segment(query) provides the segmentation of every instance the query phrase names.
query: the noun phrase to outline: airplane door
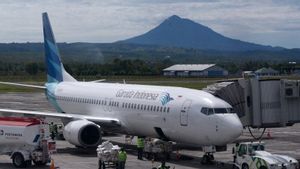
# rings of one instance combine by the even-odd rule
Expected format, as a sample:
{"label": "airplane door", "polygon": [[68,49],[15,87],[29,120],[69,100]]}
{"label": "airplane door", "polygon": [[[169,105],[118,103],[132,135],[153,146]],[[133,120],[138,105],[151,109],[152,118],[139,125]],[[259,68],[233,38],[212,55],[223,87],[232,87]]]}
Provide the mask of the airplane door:
{"label": "airplane door", "polygon": [[192,101],[193,100],[185,100],[180,111],[180,122],[181,126],[187,126],[188,124],[188,112],[189,112]]}

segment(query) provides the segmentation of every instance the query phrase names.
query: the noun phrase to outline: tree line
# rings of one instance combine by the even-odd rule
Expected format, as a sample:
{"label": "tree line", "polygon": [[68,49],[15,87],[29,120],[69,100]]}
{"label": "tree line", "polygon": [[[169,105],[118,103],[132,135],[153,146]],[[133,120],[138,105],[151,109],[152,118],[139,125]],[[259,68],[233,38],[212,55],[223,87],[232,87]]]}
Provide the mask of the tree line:
{"label": "tree line", "polygon": [[[121,59],[117,58],[111,62],[102,64],[98,63],[85,63],[73,62],[64,64],[65,69],[73,76],[99,76],[122,75],[161,75],[164,68],[166,68],[176,63],[170,59],[166,59],[156,62],[152,61],[148,61],[137,59]],[[42,62],[15,63],[11,62],[7,63],[2,61],[0,64],[0,75],[4,76],[6,75],[10,76],[15,75],[30,75],[34,76],[36,75],[45,74],[46,69],[44,63]],[[243,63],[230,63],[226,62],[217,64],[218,65],[229,71],[230,74],[235,74],[244,71],[249,70],[254,71],[263,67],[270,67],[276,70],[280,71],[280,73],[286,73],[290,66],[288,63],[276,63],[253,61],[248,61]]]}

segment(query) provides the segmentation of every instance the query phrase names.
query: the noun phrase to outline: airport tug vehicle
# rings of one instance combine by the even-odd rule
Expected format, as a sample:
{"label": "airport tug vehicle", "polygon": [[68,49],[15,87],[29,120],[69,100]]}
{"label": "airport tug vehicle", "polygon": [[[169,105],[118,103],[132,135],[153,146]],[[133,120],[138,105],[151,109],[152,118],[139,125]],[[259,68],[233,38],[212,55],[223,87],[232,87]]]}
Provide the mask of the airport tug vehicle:
{"label": "airport tug vehicle", "polygon": [[49,133],[49,126],[43,122],[43,120],[36,118],[12,117],[0,117],[0,154],[4,155],[9,155],[11,158],[14,166],[18,168],[24,168],[30,166],[32,162],[36,165],[46,165],[51,159],[51,153],[56,151],[55,141],[50,140]]}
{"label": "airport tug vehicle", "polygon": [[147,159],[151,160],[152,159],[157,160],[161,154],[162,155],[164,156],[163,158],[169,159],[173,149],[172,148],[172,142],[168,141],[164,141],[159,139],[151,138],[146,138],[145,141],[144,152],[146,155]]}
{"label": "airport tug vehicle", "polygon": [[246,142],[244,143],[237,143],[235,147],[233,148],[234,158],[234,168],[239,169],[299,169],[299,165],[297,160],[291,157],[284,155],[272,154],[266,151],[265,152],[265,147],[263,142]]}

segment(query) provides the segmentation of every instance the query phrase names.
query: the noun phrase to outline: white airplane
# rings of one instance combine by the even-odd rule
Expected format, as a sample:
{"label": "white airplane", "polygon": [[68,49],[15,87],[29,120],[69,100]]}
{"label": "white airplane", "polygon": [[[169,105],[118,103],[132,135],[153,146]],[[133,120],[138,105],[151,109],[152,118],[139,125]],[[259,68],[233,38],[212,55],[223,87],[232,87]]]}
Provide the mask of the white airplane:
{"label": "white airplane", "polygon": [[4,109],[0,109],[0,112],[4,112],[61,118],[65,124],[64,133],[65,139],[72,144],[81,147],[97,146],[101,141],[101,130],[132,135],[159,138],[176,142],[205,146],[222,146],[233,141],[241,135],[243,127],[237,115],[231,112],[232,108],[228,103],[204,91],[178,87],[172,87],[145,85],[119,84],[111,83],[79,82],[66,72],[63,66],[48,17],[47,13],[43,13],[43,24],[44,42],[47,70],[47,81],[45,86],[39,86],[5,82],[0,83],[7,84],[46,89],[46,96],[58,112],[41,112],[18,110]]}

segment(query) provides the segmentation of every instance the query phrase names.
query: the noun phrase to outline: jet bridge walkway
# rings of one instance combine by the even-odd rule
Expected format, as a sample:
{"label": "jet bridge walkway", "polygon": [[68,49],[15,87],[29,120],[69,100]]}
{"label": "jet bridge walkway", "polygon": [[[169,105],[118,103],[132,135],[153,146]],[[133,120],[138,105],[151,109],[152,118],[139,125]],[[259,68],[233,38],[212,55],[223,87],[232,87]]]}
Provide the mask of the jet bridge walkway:
{"label": "jet bridge walkway", "polygon": [[245,127],[260,128],[281,127],[290,126],[296,123],[300,123],[300,80],[274,79],[260,79],[253,78],[249,79],[240,79],[235,81],[227,82],[222,82],[213,84],[208,86],[203,90],[208,92],[226,101],[233,106],[235,113],[236,111]]}

